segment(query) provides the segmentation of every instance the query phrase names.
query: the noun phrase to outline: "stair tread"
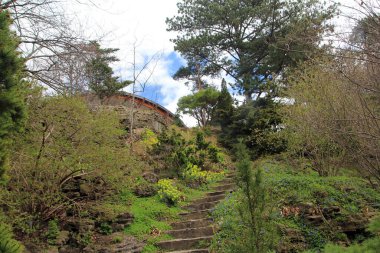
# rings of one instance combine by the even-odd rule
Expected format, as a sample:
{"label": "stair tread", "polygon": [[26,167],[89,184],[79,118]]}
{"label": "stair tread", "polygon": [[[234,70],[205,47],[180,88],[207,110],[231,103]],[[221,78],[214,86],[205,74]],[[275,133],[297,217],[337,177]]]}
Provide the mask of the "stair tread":
{"label": "stair tread", "polygon": [[183,216],[195,213],[203,213],[210,212],[213,210],[211,209],[206,209],[202,210],[192,211],[180,213],[178,214]]}
{"label": "stair tread", "polygon": [[213,226],[209,225],[207,226],[199,227],[195,228],[191,228],[177,229],[165,231],[168,232],[180,231],[193,230],[199,230],[207,228],[213,228]]}
{"label": "stair tread", "polygon": [[210,239],[214,237],[212,236],[204,236],[202,237],[189,238],[185,238],[173,239],[159,242],[156,244],[160,244],[168,242],[172,242],[187,241],[195,241],[199,240]]}
{"label": "stair tread", "polygon": [[188,250],[172,251],[166,253],[199,253],[204,252],[208,252],[210,251],[206,248],[207,249],[196,249]]}

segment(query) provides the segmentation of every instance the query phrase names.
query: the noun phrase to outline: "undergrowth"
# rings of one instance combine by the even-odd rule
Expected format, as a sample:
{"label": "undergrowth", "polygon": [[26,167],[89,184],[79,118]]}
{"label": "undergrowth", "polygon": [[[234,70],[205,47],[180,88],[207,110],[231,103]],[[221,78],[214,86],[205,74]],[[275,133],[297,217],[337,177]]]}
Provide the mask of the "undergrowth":
{"label": "undergrowth", "polygon": [[[268,205],[274,206],[274,212],[269,218],[275,222],[281,231],[293,231],[303,237],[305,241],[296,252],[301,252],[308,249],[314,252],[346,252],[331,243],[349,243],[353,244],[347,252],[377,252],[369,250],[377,246],[378,241],[370,238],[364,246],[359,243],[369,237],[368,233],[361,234],[356,237],[348,238],[346,234],[339,231],[339,224],[346,224],[350,217],[356,217],[363,218],[366,214],[379,212],[380,204],[380,193],[373,189],[368,182],[359,177],[347,176],[339,176],[321,177],[316,172],[297,169],[290,166],[285,162],[263,159],[256,162],[254,167],[263,170],[263,183],[269,194]],[[220,230],[214,238],[213,247],[218,249],[218,252],[232,252],[229,245],[239,237],[241,227],[239,222],[238,201],[241,197],[242,192],[236,191],[217,206],[213,216],[220,225]],[[315,225],[306,221],[303,215],[303,207],[310,208],[318,212],[325,208],[336,207],[340,211],[320,225]],[[281,242],[283,247],[290,247],[291,243],[283,237]]]}

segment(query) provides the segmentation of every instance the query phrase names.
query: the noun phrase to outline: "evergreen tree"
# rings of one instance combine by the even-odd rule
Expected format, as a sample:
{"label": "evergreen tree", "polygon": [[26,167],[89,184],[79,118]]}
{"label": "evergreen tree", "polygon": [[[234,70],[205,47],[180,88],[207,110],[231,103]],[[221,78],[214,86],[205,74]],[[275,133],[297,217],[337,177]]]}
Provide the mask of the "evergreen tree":
{"label": "evergreen tree", "polygon": [[127,86],[133,82],[130,81],[120,81],[118,77],[114,77],[112,68],[108,65],[119,60],[112,54],[119,50],[118,49],[108,48],[104,49],[100,48],[100,44],[96,42],[92,42],[96,54],[95,58],[90,61],[87,65],[87,74],[89,82],[89,88],[94,92],[101,98],[107,97],[116,93],[121,89]]}
{"label": "evergreen tree", "polygon": [[229,92],[227,88],[227,84],[225,80],[226,79],[223,79],[221,85],[221,91],[218,100],[215,115],[215,120],[214,118],[215,123],[217,123],[221,125],[222,129],[223,129],[228,125],[231,123],[231,118],[233,114],[233,99]]}
{"label": "evergreen tree", "polygon": [[239,243],[240,252],[260,253],[271,252],[276,244],[276,231],[275,226],[269,218],[268,201],[266,190],[264,186],[263,177],[261,169],[257,169],[255,173],[253,173],[253,168],[247,148],[243,142],[239,141],[235,146],[235,156],[238,160],[237,166],[238,174],[238,185],[242,192],[242,200],[239,204],[238,208],[240,216],[241,222],[244,228],[242,233],[248,233],[242,237],[246,237],[248,241],[242,242]]}
{"label": "evergreen tree", "polygon": [[255,159],[261,156],[280,153],[286,149],[287,145],[286,141],[281,131],[282,121],[282,117],[279,111],[280,105],[268,97],[258,99],[255,101],[251,101],[241,106],[235,110],[231,118],[231,123],[225,127],[221,137],[221,142],[228,147],[232,147],[238,138],[243,138],[245,145],[250,149],[251,157]]}
{"label": "evergreen tree", "polygon": [[219,73],[219,69],[217,66],[210,64],[205,60],[202,60],[197,57],[192,57],[186,56],[187,64],[188,65],[180,67],[177,71],[173,76],[173,79],[178,80],[184,79],[189,80],[184,83],[188,86],[190,86],[191,90],[194,92],[210,87],[208,83],[204,79],[205,76],[214,76]]}
{"label": "evergreen tree", "polygon": [[25,82],[21,79],[23,78],[24,62],[17,49],[19,43],[15,34],[10,29],[11,22],[9,15],[6,11],[0,11],[0,180],[4,179],[4,175],[7,165],[7,151],[11,143],[11,135],[15,132],[21,130],[24,122],[25,116],[24,93]]}
{"label": "evergreen tree", "polygon": [[320,52],[319,44],[325,31],[330,28],[325,21],[331,18],[335,10],[334,6],[326,6],[317,0],[190,0],[183,0],[178,3],[178,15],[166,20],[168,26],[168,30],[178,32],[177,38],[173,39],[176,49],[184,58],[196,59],[205,66],[215,67],[223,71],[236,80],[235,86],[250,100],[255,93],[257,97],[263,92],[263,88],[274,75],[283,76],[284,70]]}

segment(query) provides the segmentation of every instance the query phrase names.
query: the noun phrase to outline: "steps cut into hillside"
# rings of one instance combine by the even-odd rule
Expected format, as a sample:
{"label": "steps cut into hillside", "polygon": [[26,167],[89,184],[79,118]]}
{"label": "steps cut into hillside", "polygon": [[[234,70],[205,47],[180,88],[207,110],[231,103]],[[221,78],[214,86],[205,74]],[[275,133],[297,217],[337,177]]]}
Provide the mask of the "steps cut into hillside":
{"label": "steps cut into hillside", "polygon": [[208,248],[211,242],[212,238],[216,231],[216,229],[213,225],[212,219],[209,216],[214,207],[231,192],[232,192],[235,186],[233,173],[227,175],[224,179],[220,181],[218,185],[213,188],[214,191],[206,194],[203,198],[195,200],[187,206],[185,208],[188,212],[180,213],[181,221],[172,223],[172,230],[167,231],[167,234],[171,235],[174,239],[156,243],[157,246],[166,252],[175,253],[204,253],[209,252]]}

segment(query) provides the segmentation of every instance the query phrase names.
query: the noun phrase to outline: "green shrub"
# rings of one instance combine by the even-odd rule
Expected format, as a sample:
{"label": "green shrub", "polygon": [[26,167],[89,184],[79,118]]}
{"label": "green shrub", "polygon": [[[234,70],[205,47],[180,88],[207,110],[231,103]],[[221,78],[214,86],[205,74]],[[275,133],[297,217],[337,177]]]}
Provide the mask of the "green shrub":
{"label": "green shrub", "polygon": [[[9,152],[12,145],[12,135],[22,129],[25,122],[26,115],[25,110],[26,91],[26,86],[23,80],[25,73],[24,60],[20,57],[21,55],[17,50],[19,41],[12,29],[12,22],[10,16],[13,16],[1,7],[0,14],[0,53],[1,57],[0,62],[0,131],[0,183],[4,183],[6,180],[5,173],[9,166]],[[1,6],[3,6],[3,1],[1,1]]]}
{"label": "green shrub", "polygon": [[93,242],[93,236],[94,236],[92,231],[85,231],[87,232],[77,234],[76,237],[76,239],[81,248],[84,248],[89,245]]}
{"label": "green shrub", "polygon": [[373,219],[369,225],[367,230],[372,233],[373,233],[374,237],[366,240],[364,241],[360,244],[355,244],[348,247],[344,247],[336,245],[331,244],[327,244],[322,252],[327,253],[378,253],[380,248],[380,217],[376,217],[378,218]]}
{"label": "green shrub", "polygon": [[210,160],[215,163],[223,163],[224,161],[224,156],[220,149],[213,145],[210,145],[208,149]]}
{"label": "green shrub", "polygon": [[219,205],[213,215],[221,225],[221,229],[216,236],[213,245],[214,252],[243,252],[258,253],[269,252],[274,249],[277,242],[277,229],[275,223],[271,218],[273,211],[267,189],[263,181],[263,174],[260,168],[254,171],[248,151],[244,144],[241,141],[236,147],[236,156],[238,159],[237,168],[239,183],[238,181],[239,190]]}
{"label": "green shrub", "polygon": [[112,234],[113,231],[111,225],[109,223],[105,222],[104,222],[100,224],[99,230],[101,234],[108,235]]}
{"label": "green shrub", "polygon": [[143,133],[142,135],[142,139],[143,143],[147,145],[148,147],[152,147],[153,145],[157,144],[159,140],[158,139],[156,134],[151,130],[146,128]]}
{"label": "green shrub", "polygon": [[48,223],[48,230],[46,235],[48,243],[52,245],[54,245],[59,234],[59,228],[57,220],[50,220]]}
{"label": "green shrub", "polygon": [[213,170],[215,167],[217,171],[223,166],[224,158],[223,154],[216,146],[211,144],[211,142],[205,140],[203,131],[197,131],[196,136],[187,141],[182,135],[174,130],[165,132],[158,136],[159,142],[153,147],[152,153],[161,157],[164,157],[165,163],[167,169],[175,168],[175,172],[177,176],[183,177],[183,175],[189,173],[189,164],[198,166],[201,171]]}
{"label": "green shrub", "polygon": [[224,174],[221,172],[203,171],[196,165],[194,165],[190,163],[188,163],[187,167],[183,170],[182,175],[183,179],[191,185],[195,185],[196,186],[201,185],[207,183],[209,183],[221,178]]}
{"label": "green shrub", "polygon": [[[86,103],[82,98],[68,97],[44,97],[39,93],[29,97],[29,115],[26,126],[26,132],[18,135],[12,148],[12,167],[9,172],[14,174],[9,183],[12,187],[0,187],[0,205],[6,205],[10,207],[7,213],[13,223],[13,227],[27,236],[33,234],[34,230],[44,229],[45,225],[44,221],[53,219],[70,208],[77,216],[82,210],[77,207],[90,198],[96,198],[95,193],[99,196],[105,196],[109,193],[120,188],[128,179],[125,175],[132,159],[124,145],[122,137],[125,133],[116,114],[112,112],[104,110],[91,111]],[[71,194],[72,186],[76,184],[78,177],[88,186],[88,191],[78,198]],[[79,205],[72,205],[74,200]]]}
{"label": "green shrub", "polygon": [[175,205],[179,203],[182,200],[183,196],[182,196],[180,191],[173,185],[173,181],[169,179],[162,179],[158,181],[158,189],[159,187],[158,193],[162,201],[163,201],[171,205]]}
{"label": "green shrub", "polygon": [[0,223],[0,252],[3,253],[21,253],[23,250],[23,248],[21,244],[17,241],[12,238],[12,234],[9,228],[5,225]]}

